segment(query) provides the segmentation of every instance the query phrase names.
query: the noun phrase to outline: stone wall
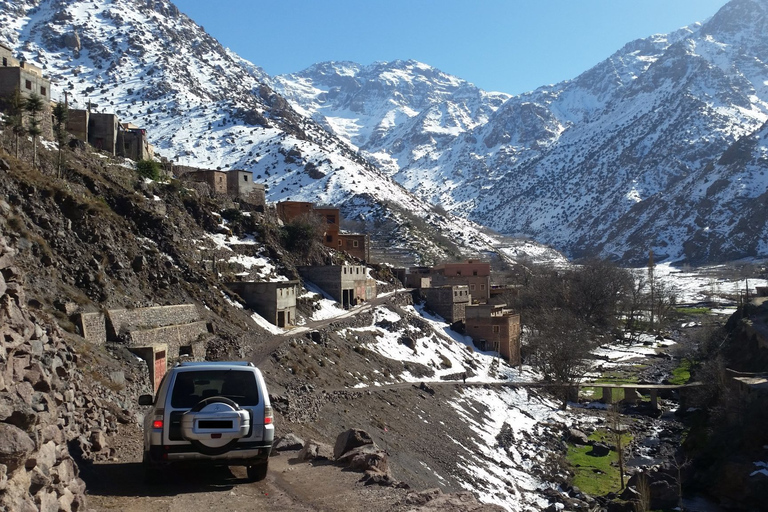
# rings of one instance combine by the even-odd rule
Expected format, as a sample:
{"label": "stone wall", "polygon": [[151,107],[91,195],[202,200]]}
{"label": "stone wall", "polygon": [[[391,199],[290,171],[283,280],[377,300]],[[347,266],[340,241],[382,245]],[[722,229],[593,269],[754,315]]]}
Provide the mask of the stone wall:
{"label": "stone wall", "polygon": [[201,320],[195,304],[183,304],[181,305],[165,306],[131,309],[124,309],[108,310],[107,315],[107,331],[108,339],[117,339],[121,333],[127,331],[132,332],[139,330],[193,323]]}
{"label": "stone wall", "polygon": [[81,313],[80,318],[80,327],[82,336],[88,341],[95,344],[101,345],[105,343],[107,339],[107,335],[105,317],[102,312],[95,312],[93,313]]}
{"label": "stone wall", "polygon": [[168,350],[169,358],[173,358],[178,357],[180,347],[190,345],[202,335],[208,334],[207,323],[203,321],[193,322],[193,323],[130,331],[129,346],[147,346],[163,344],[168,344]]}
{"label": "stone wall", "polygon": [[[87,509],[85,487],[75,460],[69,450],[69,444],[76,445],[83,456],[106,449],[105,434],[114,432],[122,410],[118,404],[125,403],[125,396],[115,396],[110,390],[87,379],[77,367],[79,356],[67,343],[55,323],[42,313],[27,309],[22,277],[19,270],[12,266],[13,251],[7,246],[4,238],[0,237],[0,510],[18,511],[29,510],[77,511]],[[111,413],[106,404],[113,404],[116,413]],[[135,393],[132,388],[125,395]]]}

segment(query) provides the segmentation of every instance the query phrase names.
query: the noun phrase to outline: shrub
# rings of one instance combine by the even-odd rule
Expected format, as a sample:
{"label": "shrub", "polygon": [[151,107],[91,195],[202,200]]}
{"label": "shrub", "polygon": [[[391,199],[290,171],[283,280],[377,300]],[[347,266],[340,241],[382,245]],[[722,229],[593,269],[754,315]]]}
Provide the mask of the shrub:
{"label": "shrub", "polygon": [[146,178],[158,181],[160,177],[161,168],[159,163],[155,161],[151,160],[141,160],[136,163],[136,169],[139,175]]}

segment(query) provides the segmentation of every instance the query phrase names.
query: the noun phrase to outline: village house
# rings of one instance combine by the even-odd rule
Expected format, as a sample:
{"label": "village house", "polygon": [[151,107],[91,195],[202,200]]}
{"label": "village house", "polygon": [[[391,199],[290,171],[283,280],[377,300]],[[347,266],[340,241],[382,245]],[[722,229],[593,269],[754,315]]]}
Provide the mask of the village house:
{"label": "village house", "polygon": [[148,142],[146,130],[134,125],[130,123],[122,123],[118,132],[117,153],[121,156],[135,161],[146,160],[154,160],[154,147]]}
{"label": "village house", "polygon": [[184,181],[189,181],[202,183],[206,183],[210,187],[212,194],[223,196],[227,194],[227,179],[226,172],[217,170],[199,169],[199,170],[184,172],[179,177]]}
{"label": "village house", "polygon": [[366,234],[361,234],[341,233],[337,235],[337,249],[343,251],[359,260],[366,262],[370,262],[370,237]]}
{"label": "village house", "polygon": [[51,81],[42,75],[42,69],[27,62],[19,60],[13,57],[13,50],[4,44],[0,44],[0,57],[2,65],[0,69],[0,106],[18,90],[22,97],[28,97],[36,93],[42,98],[44,111],[40,118],[40,127],[45,137],[52,137],[51,102]]}
{"label": "village house", "polygon": [[13,57],[13,50],[4,44],[0,44],[0,59],[2,59],[2,65],[0,68],[0,96],[6,97],[14,94],[17,88],[22,96],[28,96],[34,93],[38,94],[44,101],[47,106],[51,102],[50,88],[50,80],[44,77],[42,73],[42,69],[29,63],[24,61],[20,61]]}
{"label": "village house", "polygon": [[473,260],[459,263],[445,263],[437,265],[432,268],[430,273],[431,279],[431,286],[435,287],[447,285],[457,285],[461,284],[469,286],[469,291],[475,301],[481,303],[486,303],[491,296],[490,267],[490,263]]}
{"label": "village house", "polygon": [[296,268],[302,277],[318,286],[346,309],[361,302],[371,300],[377,296],[376,281],[368,276],[367,267],[360,265],[330,265],[313,267],[305,266]]}
{"label": "village house", "polygon": [[478,305],[468,305],[465,309],[465,333],[471,337],[480,350],[490,350],[495,351],[511,364],[520,364],[520,340],[521,330],[520,315],[507,308],[505,304],[493,305],[482,304]]}
{"label": "village house", "polygon": [[271,323],[279,327],[286,327],[294,324],[296,320],[296,301],[299,291],[300,282],[296,280],[289,281],[263,282],[233,282],[227,283],[227,287],[241,297],[252,310]]}
{"label": "village house", "polygon": [[320,220],[323,228],[322,241],[324,246],[344,252],[364,262],[370,262],[370,238],[367,234],[343,233],[340,228],[340,209],[329,207],[315,207],[312,202],[288,201],[277,202],[276,207],[278,218],[286,224],[304,215],[311,214],[317,216]]}
{"label": "village house", "polygon": [[430,274],[431,268],[421,266],[419,267],[399,268],[394,271],[397,278],[402,282],[405,287],[419,289],[431,287],[431,278]]}
{"label": "village house", "polygon": [[468,285],[448,285],[444,286],[427,288],[422,288],[421,293],[425,297],[428,307],[437,314],[444,318],[448,323],[453,324],[464,321],[466,316],[466,307],[471,304],[471,297]]}

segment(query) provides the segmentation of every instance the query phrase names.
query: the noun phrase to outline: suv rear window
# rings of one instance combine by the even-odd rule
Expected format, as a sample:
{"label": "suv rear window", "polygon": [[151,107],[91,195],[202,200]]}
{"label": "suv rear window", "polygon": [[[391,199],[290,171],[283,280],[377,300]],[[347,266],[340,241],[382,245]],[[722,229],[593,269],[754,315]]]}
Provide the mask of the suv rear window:
{"label": "suv rear window", "polygon": [[202,370],[178,372],[172,391],[171,404],[172,408],[192,408],[203,399],[215,396],[224,396],[236,402],[241,406],[253,406],[259,404],[259,395],[257,383],[253,372],[230,369],[228,370]]}

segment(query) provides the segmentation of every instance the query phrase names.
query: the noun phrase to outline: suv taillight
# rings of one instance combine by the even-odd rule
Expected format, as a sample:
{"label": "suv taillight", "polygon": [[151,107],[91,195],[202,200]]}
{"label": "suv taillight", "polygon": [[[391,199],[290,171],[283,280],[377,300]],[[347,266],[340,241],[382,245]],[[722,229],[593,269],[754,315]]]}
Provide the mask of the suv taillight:
{"label": "suv taillight", "polygon": [[265,406],[264,409],[264,423],[265,425],[274,423],[273,422],[273,410],[271,406]]}
{"label": "suv taillight", "polygon": [[164,424],[163,420],[164,412],[163,410],[158,410],[155,415],[153,419],[152,426],[153,429],[162,429]]}

